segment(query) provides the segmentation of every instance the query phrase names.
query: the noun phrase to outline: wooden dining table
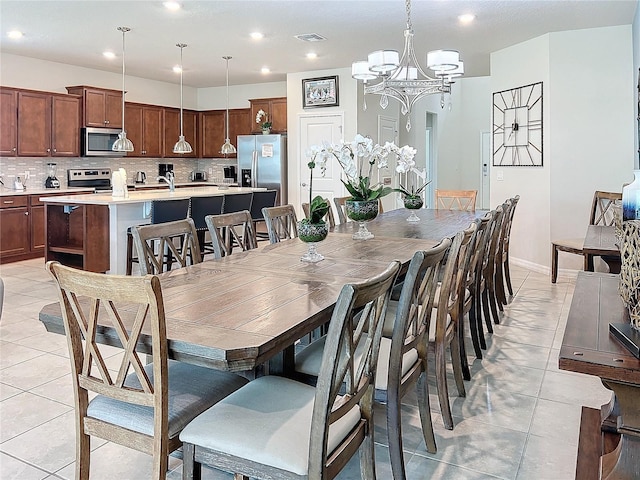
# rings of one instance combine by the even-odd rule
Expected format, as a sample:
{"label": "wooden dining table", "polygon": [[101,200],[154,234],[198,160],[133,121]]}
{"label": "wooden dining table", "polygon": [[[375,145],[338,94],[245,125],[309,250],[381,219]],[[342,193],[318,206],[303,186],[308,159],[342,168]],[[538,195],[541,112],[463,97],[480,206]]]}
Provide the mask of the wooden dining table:
{"label": "wooden dining table", "polygon": [[[416,251],[434,246],[445,236],[452,236],[476,214],[468,212],[450,212],[445,214],[424,210],[424,225],[410,226],[402,233],[402,226],[410,212],[403,210],[381,214],[371,225],[377,237],[363,242],[351,239],[351,224],[339,227],[317,246],[326,259],[314,264],[301,262],[300,257],[307,251],[307,245],[296,238],[250,251],[234,253],[226,257],[167,272],[160,275],[166,318],[169,358],[222,370],[255,373],[267,363],[272,371],[288,371],[292,368],[294,343],[329,320],[340,290],[344,284],[366,279],[383,271],[392,260],[399,260],[405,268]],[[38,316],[49,332],[65,334],[59,303],[45,305]],[[95,337],[98,342],[120,347],[118,336],[108,319],[99,319],[100,327]],[[150,353],[150,336],[143,335],[138,350]]]}

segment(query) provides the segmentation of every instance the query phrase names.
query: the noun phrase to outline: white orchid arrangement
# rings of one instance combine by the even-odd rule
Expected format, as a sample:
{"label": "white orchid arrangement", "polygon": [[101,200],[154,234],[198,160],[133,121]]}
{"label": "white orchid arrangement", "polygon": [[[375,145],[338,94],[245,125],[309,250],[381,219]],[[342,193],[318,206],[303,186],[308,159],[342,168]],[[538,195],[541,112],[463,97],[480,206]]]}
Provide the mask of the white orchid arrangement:
{"label": "white orchid arrangement", "polygon": [[343,142],[339,145],[333,145],[325,142],[320,146],[311,146],[307,153],[307,157],[311,158],[311,162],[319,166],[323,175],[326,168],[326,162],[332,158],[337,159],[347,180],[341,180],[350,194],[353,200],[359,201],[370,200],[375,200],[391,193],[393,189],[389,187],[384,187],[380,182],[372,185],[370,179],[375,165],[378,169],[388,167],[388,157],[394,157],[397,162],[396,170],[402,166],[403,170],[406,165],[415,165],[413,159],[416,153],[415,149],[407,145],[399,147],[392,142],[387,142],[382,146],[378,144],[374,144],[371,138],[357,134],[352,142]]}
{"label": "white orchid arrangement", "polygon": [[421,186],[417,187],[416,183],[412,183],[409,189],[409,182],[408,173],[412,172],[416,174],[417,178],[426,180],[426,169],[421,171],[416,168],[413,157],[404,156],[398,158],[396,169],[397,173],[405,175],[405,187],[402,183],[398,183],[400,188],[396,188],[392,190],[402,194],[408,197],[416,197],[422,193],[422,192],[431,181],[424,182]]}
{"label": "white orchid arrangement", "polygon": [[[271,128],[272,124],[273,123],[268,120],[268,114],[261,109],[257,112],[256,117],[256,123],[261,125],[262,130],[263,129],[267,129]],[[264,117],[264,122],[263,120]]]}

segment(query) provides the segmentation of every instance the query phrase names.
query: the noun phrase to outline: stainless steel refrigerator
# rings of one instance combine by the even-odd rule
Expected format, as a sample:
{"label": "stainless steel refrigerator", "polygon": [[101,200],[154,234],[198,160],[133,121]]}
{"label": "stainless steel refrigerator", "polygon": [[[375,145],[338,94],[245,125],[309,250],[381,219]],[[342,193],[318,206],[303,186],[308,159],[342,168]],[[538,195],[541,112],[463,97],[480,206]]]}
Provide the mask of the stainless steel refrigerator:
{"label": "stainless steel refrigerator", "polygon": [[280,206],[288,203],[287,194],[287,148],[286,135],[241,135],[237,137],[237,150],[238,168],[242,187],[260,187],[279,190],[276,202]]}

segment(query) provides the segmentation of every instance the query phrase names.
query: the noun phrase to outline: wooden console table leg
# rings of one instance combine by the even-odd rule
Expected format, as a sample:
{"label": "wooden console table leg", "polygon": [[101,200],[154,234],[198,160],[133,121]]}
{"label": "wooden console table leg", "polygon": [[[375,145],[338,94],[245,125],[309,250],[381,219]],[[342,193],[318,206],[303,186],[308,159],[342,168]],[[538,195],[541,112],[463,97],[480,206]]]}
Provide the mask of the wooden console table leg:
{"label": "wooden console table leg", "polygon": [[640,395],[640,386],[603,379],[603,384],[614,392],[619,405],[618,432],[621,436],[618,447],[612,452],[602,457],[601,462],[601,478],[607,480],[622,480],[638,478],[640,470],[640,403],[638,399]]}

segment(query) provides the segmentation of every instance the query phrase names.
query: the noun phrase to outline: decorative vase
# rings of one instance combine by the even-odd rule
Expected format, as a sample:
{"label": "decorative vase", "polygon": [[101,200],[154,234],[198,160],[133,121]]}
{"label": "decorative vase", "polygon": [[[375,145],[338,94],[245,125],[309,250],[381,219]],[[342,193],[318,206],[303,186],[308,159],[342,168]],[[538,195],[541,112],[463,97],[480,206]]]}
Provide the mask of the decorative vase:
{"label": "decorative vase", "polygon": [[620,247],[621,259],[621,265],[619,291],[623,301],[628,308],[631,322],[631,327],[637,331],[640,331],[640,220],[623,221],[621,227],[622,231]]}
{"label": "decorative vase", "polygon": [[403,200],[405,208],[411,210],[411,215],[407,219],[408,222],[417,222],[421,219],[416,215],[415,210],[422,208],[423,204],[423,200],[421,196],[410,196],[406,195],[408,196],[404,196]]}
{"label": "decorative vase", "polygon": [[265,135],[269,135],[270,133],[270,128],[263,128],[262,130],[262,134]]}
{"label": "decorative vase", "polygon": [[359,222],[359,230],[351,237],[356,240],[365,240],[374,238],[374,235],[366,228],[366,222],[372,220],[378,216],[378,199],[375,200],[363,200],[365,201],[349,200],[345,200],[345,208],[347,217],[355,221]]}
{"label": "decorative vase", "polygon": [[640,219],[640,170],[634,170],[635,179],[632,183],[623,187],[622,194],[622,202],[623,214],[622,219],[623,221]]}
{"label": "decorative vase", "polygon": [[300,221],[298,224],[298,238],[302,241],[308,244],[308,251],[301,257],[301,261],[305,262],[314,263],[318,262],[324,259],[324,256],[317,252],[317,248],[316,243],[323,241],[328,236],[328,226],[326,222],[314,224],[304,221]]}

